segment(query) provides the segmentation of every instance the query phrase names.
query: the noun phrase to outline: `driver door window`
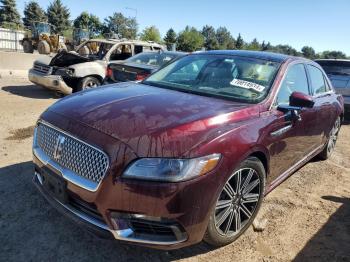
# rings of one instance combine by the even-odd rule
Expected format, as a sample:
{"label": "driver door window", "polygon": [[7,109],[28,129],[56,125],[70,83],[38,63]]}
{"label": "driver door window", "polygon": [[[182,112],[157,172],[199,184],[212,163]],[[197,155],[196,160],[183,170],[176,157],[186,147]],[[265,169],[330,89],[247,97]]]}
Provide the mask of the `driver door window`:
{"label": "driver door window", "polygon": [[310,94],[305,68],[303,64],[296,64],[291,66],[288,70],[279,90],[276,101],[276,105],[287,104],[289,104],[289,98],[292,93],[296,91],[301,92],[305,94]]}

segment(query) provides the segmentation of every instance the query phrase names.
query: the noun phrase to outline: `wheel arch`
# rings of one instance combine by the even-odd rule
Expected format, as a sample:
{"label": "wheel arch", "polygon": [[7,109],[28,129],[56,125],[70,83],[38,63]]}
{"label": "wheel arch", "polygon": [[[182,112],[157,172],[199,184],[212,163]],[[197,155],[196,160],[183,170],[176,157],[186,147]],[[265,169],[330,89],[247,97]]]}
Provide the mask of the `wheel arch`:
{"label": "wheel arch", "polygon": [[264,167],[266,173],[266,177],[268,177],[270,171],[269,160],[269,159],[267,155],[265,151],[264,153],[263,150],[256,150],[254,151],[249,153],[248,157],[247,158],[251,157],[255,157],[261,161]]}

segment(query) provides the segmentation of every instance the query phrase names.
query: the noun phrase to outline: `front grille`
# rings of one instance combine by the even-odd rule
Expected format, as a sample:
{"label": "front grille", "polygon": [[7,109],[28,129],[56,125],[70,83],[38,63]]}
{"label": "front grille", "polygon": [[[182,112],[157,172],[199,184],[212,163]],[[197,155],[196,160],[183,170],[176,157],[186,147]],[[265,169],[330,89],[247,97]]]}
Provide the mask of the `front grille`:
{"label": "front grille", "polygon": [[47,65],[42,64],[38,62],[35,62],[34,65],[34,70],[41,73],[46,74],[51,74],[52,69],[53,68]]}
{"label": "front grille", "polygon": [[[108,166],[108,158],[105,153],[75,138],[42,123],[39,123],[37,130],[36,139],[35,143],[48,157],[64,168],[68,169],[78,175],[82,177],[98,184],[102,179],[106,173]],[[59,153],[56,151],[59,150]]]}

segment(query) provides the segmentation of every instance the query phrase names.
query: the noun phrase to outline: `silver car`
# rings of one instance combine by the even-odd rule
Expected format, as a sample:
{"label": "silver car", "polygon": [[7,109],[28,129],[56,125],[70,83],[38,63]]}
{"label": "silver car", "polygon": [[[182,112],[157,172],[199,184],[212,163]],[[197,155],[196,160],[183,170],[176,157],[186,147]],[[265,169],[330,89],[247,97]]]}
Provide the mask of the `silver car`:
{"label": "silver car", "polygon": [[340,59],[319,59],[314,61],[321,65],[324,70],[327,74],[337,92],[343,95],[344,99],[345,114],[347,118],[350,118],[350,60]]}

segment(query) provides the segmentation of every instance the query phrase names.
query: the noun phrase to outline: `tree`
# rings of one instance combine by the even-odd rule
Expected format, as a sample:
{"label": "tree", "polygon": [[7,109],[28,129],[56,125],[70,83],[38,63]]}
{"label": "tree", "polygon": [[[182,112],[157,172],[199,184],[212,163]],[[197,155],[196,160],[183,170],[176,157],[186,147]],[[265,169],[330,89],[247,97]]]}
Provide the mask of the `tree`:
{"label": "tree", "polygon": [[271,46],[270,42],[265,43],[265,41],[263,41],[261,45],[261,49],[262,51],[266,51],[271,50],[272,46]]}
{"label": "tree", "polygon": [[75,28],[77,28],[88,29],[90,33],[90,36],[93,37],[97,35],[101,32],[102,28],[102,24],[97,16],[87,13],[89,12],[84,11],[74,20],[73,24]]}
{"label": "tree", "polygon": [[136,18],[130,18],[126,17],[121,13],[117,12],[105,19],[105,26],[104,32],[107,33],[114,33],[116,34],[121,38],[135,39],[137,35],[138,28],[138,24],[136,20]]}
{"label": "tree", "polygon": [[44,10],[42,9],[36,1],[30,1],[29,3],[25,5],[24,11],[24,15],[23,20],[24,26],[28,27],[32,25],[34,21],[35,22],[47,22],[47,17]]}
{"label": "tree", "polygon": [[235,48],[235,42],[231,34],[227,29],[226,27],[219,27],[216,31],[216,37],[219,45],[218,49],[224,50],[233,49]]}
{"label": "tree", "polygon": [[192,52],[202,48],[204,43],[204,38],[202,34],[197,30],[193,27],[187,26],[181,33],[180,31],[177,41],[177,46],[178,50],[181,50],[187,52]]}
{"label": "tree", "polygon": [[273,48],[274,53],[275,52],[280,53],[288,55],[296,56],[300,55],[297,50],[292,47],[288,45],[278,45]]}
{"label": "tree", "polygon": [[159,30],[156,26],[149,26],[151,27],[146,27],[143,31],[140,36],[140,39],[144,41],[151,41],[158,42],[158,44],[161,40],[161,38]]}
{"label": "tree", "polygon": [[257,50],[255,51],[260,50],[262,49],[262,47],[256,38],[254,38],[251,43],[248,44],[247,49],[250,50]]}
{"label": "tree", "polygon": [[70,18],[70,13],[68,8],[62,4],[61,0],[53,0],[48,7],[47,12],[48,22],[54,26],[52,30],[55,34],[56,33],[62,34],[64,30],[68,29],[70,25],[69,16]]}
{"label": "tree", "polygon": [[211,26],[207,25],[205,26],[204,26],[202,30],[202,34],[204,38],[204,46],[206,49],[207,50],[215,50],[219,48],[219,43],[216,37],[216,33],[214,28]]}
{"label": "tree", "polygon": [[174,43],[175,45],[177,36],[175,32],[171,27],[167,32],[163,40],[164,40],[164,41],[166,45],[168,50],[171,50]]}
{"label": "tree", "polygon": [[21,21],[20,16],[16,8],[16,4],[15,0],[0,0],[0,24],[4,27],[11,28],[21,26]]}
{"label": "tree", "polygon": [[244,41],[240,33],[239,34],[236,41],[235,45],[236,49],[243,49],[244,45]]}
{"label": "tree", "polygon": [[346,59],[346,54],[340,51],[325,51],[323,52],[322,52],[320,56],[322,57],[320,58],[329,59]]}
{"label": "tree", "polygon": [[308,46],[304,46],[301,50],[304,57],[311,59],[314,59],[316,57],[316,53],[314,49],[313,48]]}

